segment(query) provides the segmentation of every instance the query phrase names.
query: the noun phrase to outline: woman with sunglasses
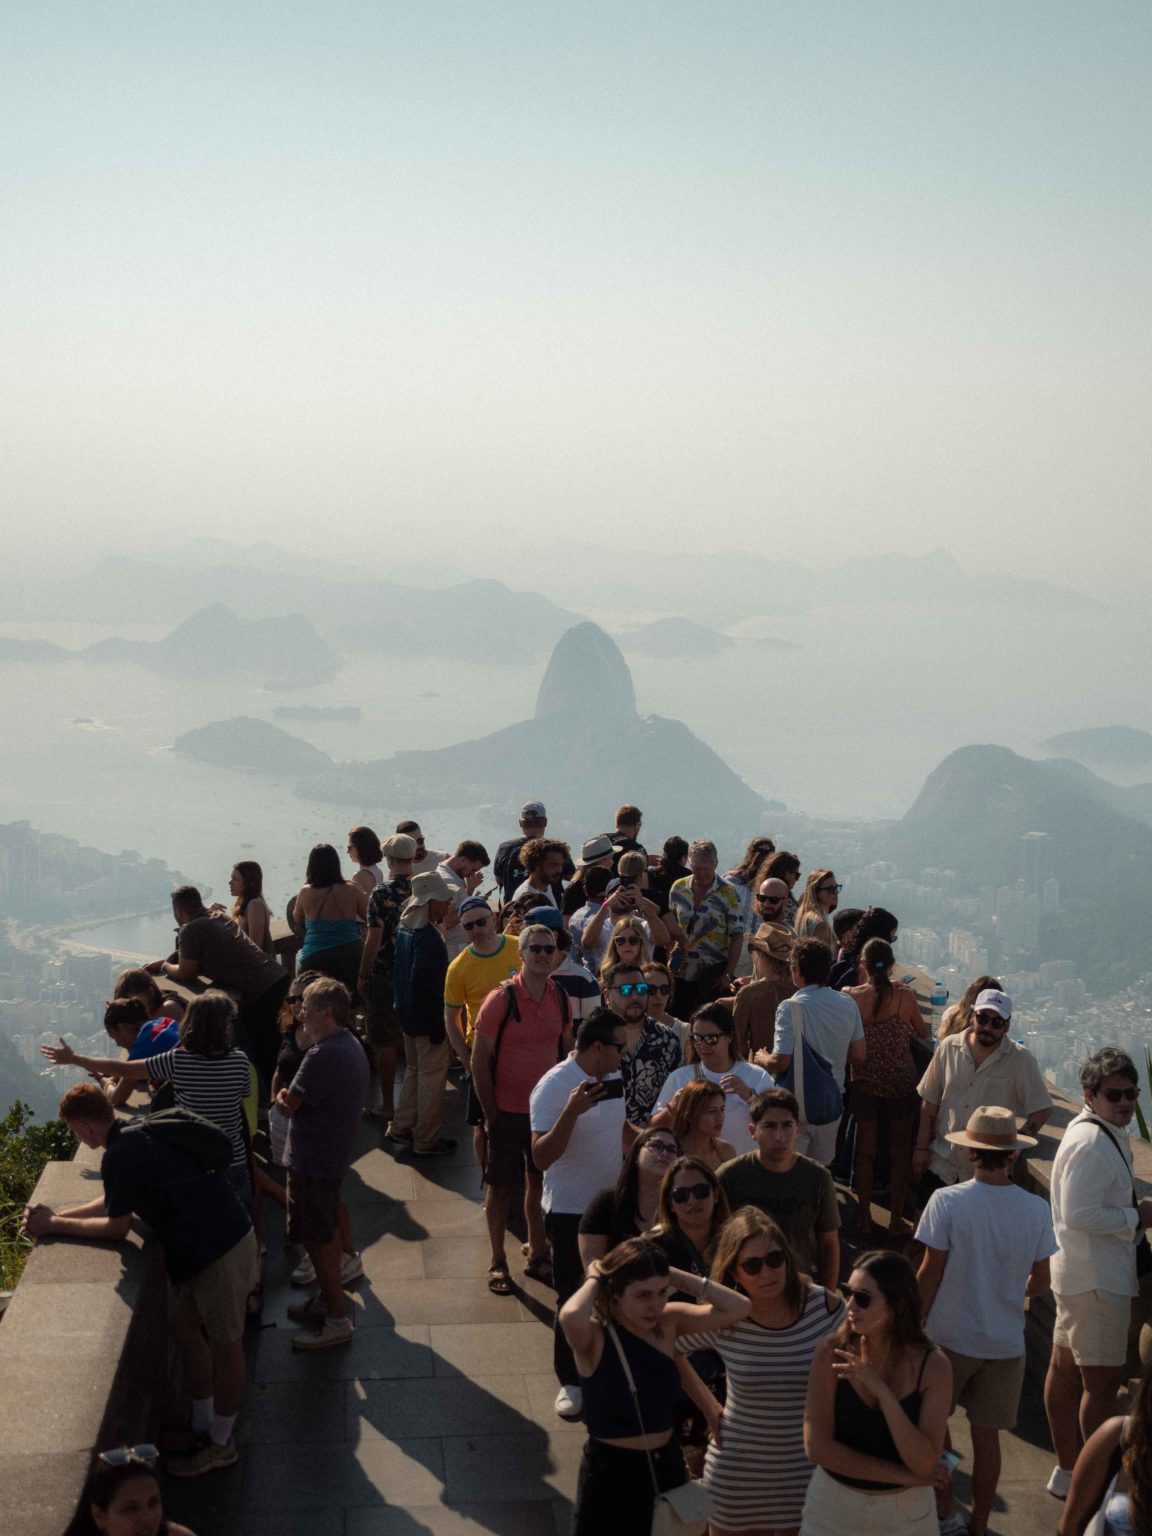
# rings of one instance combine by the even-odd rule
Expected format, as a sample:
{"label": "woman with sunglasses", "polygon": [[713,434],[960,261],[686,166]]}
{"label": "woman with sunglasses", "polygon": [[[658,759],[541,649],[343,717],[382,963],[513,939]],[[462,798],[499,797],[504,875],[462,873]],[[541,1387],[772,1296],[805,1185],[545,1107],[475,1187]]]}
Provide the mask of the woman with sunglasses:
{"label": "woman with sunglasses", "polygon": [[620,919],[613,925],[599,970],[600,982],[605,983],[613,968],[623,962],[640,968],[651,959],[651,949],[647,930],[637,918],[629,916]]}
{"label": "woman with sunglasses", "polygon": [[777,1224],[755,1207],[743,1207],[723,1226],[712,1263],[712,1281],[737,1288],[750,1298],[750,1314],[730,1329],[708,1337],[681,1339],[680,1348],[712,1348],[722,1360],[728,1384],[725,1406],[701,1398],[712,1435],[703,1478],[715,1501],[710,1536],[796,1536],[812,1468],[804,1454],[802,1426],[805,1394],[812,1358],[821,1341],[837,1327],[845,1312],[841,1301],[798,1271],[791,1248]]}
{"label": "woman with sunglasses", "polygon": [[[672,1268],[662,1251],[651,1241],[633,1237],[593,1263],[584,1282],[560,1309],[560,1324],[573,1351],[582,1386],[584,1419],[588,1430],[578,1484],[572,1536],[648,1536],[653,1514],[653,1478],[662,1492],[688,1481],[683,1455],[673,1433],[682,1368],[676,1361],[677,1337],[685,1333],[707,1338],[713,1331],[737,1324],[749,1312],[748,1298],[714,1281]],[[690,1303],[668,1299],[672,1290],[692,1296]]]}
{"label": "woman with sunglasses", "polygon": [[680,1152],[675,1139],[669,1128],[643,1130],[630,1146],[615,1188],[600,1191],[588,1205],[579,1225],[579,1245],[581,1260],[586,1271],[593,1260],[602,1257],[627,1238],[638,1236],[653,1226],[658,1219],[660,1192],[667,1170]]}
{"label": "woman with sunglasses", "polygon": [[689,1028],[688,1023],[671,1015],[667,1010],[672,995],[673,977],[665,963],[650,959],[642,968],[649,988],[647,1000],[648,1015],[657,1022],[674,1030],[680,1041],[682,1053],[687,1049]]}
{"label": "woman with sunglasses", "polygon": [[805,1501],[800,1536],[860,1536],[861,1532],[883,1531],[886,1536],[939,1536],[933,1485],[943,1485],[948,1475],[940,1462],[951,1404],[952,1374],[948,1359],[925,1335],[921,1321],[921,1301],[913,1269],[904,1256],[888,1251],[867,1253],[858,1260],[843,1291],[848,1313],[838,1332],[820,1343],[813,1361],[804,1416],[804,1449],[815,1468]]}
{"label": "woman with sunglasses", "polygon": [[188,1527],[165,1519],[157,1467],[159,1452],[154,1445],[115,1448],[97,1456],[73,1530],[76,1536],[195,1536]]}
{"label": "woman with sunglasses", "polygon": [[670,1073],[659,1093],[651,1124],[671,1125],[674,1112],[673,1101],[681,1088],[691,1081],[702,1079],[721,1087],[725,1094],[725,1114],[722,1135],[738,1152],[749,1149],[748,1103],[755,1095],[772,1087],[773,1080],[767,1071],[738,1057],[735,1043],[733,1012],[721,1003],[711,1003],[697,1010],[692,1017],[689,1041],[696,1058],[692,1064],[683,1066]]}
{"label": "woman with sunglasses", "polygon": [[833,871],[826,869],[816,869],[809,874],[802,897],[796,912],[794,925],[798,939],[813,938],[825,943],[835,957],[838,947],[830,920],[838,904],[839,893],[842,888],[837,882]]}
{"label": "woman with sunglasses", "polygon": [[670,1166],[660,1187],[656,1222],[647,1235],[657,1243],[676,1266],[702,1276],[710,1273],[714,1250],[721,1230],[730,1215],[727,1199],[711,1167],[700,1158],[682,1154]]}
{"label": "woman with sunglasses", "polygon": [[683,1155],[693,1157],[714,1171],[737,1155],[731,1143],[723,1139],[726,1096],[721,1087],[702,1078],[687,1082],[677,1094],[672,1110],[671,1128]]}

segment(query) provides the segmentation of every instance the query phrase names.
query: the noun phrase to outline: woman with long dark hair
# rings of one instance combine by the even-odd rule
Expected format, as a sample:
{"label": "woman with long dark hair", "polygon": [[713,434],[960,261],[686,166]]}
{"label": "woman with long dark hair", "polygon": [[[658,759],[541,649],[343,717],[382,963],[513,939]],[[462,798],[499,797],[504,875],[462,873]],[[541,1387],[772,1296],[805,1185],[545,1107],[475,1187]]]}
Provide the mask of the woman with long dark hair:
{"label": "woman with long dark hair", "polygon": [[[683,1454],[673,1432],[681,1375],[676,1359],[676,1340],[680,1334],[705,1334],[737,1323],[749,1312],[749,1299],[713,1281],[671,1267],[658,1245],[645,1239],[629,1239],[592,1265],[583,1284],[560,1309],[560,1324],[572,1349],[581,1380],[584,1418],[588,1433],[578,1483],[573,1536],[647,1536],[651,1529],[655,1485],[662,1492],[682,1486],[688,1479]],[[672,1288],[696,1298],[695,1303],[668,1300]]]}
{"label": "woman with long dark hair", "polygon": [[887,910],[879,907],[868,907],[861,918],[849,947],[845,949],[843,958],[834,962],[829,979],[829,985],[839,991],[860,982],[859,963],[864,946],[871,938],[881,938],[890,945],[895,943],[899,924],[897,918]]}
{"label": "woman with long dark hair", "polygon": [[239,927],[264,953],[274,953],[271,932],[271,911],[263,895],[263,878],[261,865],[257,861],[243,860],[234,864],[229,881],[229,890],[234,899],[230,914]]}
{"label": "woman with long dark hair", "polygon": [[677,1068],[669,1074],[658,1096],[651,1124],[671,1124],[674,1112],[672,1102],[680,1089],[693,1080],[703,1079],[721,1087],[725,1094],[725,1116],[722,1135],[737,1151],[751,1150],[747,1106],[752,1097],[774,1085],[767,1071],[740,1058],[736,1047],[732,1010],[719,1003],[710,1003],[697,1010],[692,1016],[689,1037],[691,1051],[690,1064]]}
{"label": "woman with long dark hair", "polygon": [[714,1171],[736,1156],[735,1147],[723,1138],[726,1098],[724,1088],[699,1077],[685,1083],[676,1095],[672,1108],[671,1128],[683,1156],[692,1156]]}
{"label": "woman with long dark hair", "polygon": [[187,1527],[164,1518],[161,1488],[157,1468],[159,1453],[153,1445],[111,1449],[99,1455],[89,1477],[75,1522],[69,1529],[73,1536],[195,1536]]}
{"label": "woman with long dark hair", "polygon": [[358,866],[350,881],[370,896],[372,892],[383,880],[382,860],[384,856],[380,841],[374,830],[366,826],[355,826],[348,832],[347,852],[350,859]]}
{"label": "woman with long dark hair", "polygon": [[977,978],[969,984],[958,1001],[945,1010],[941,1018],[936,1036],[940,1041],[951,1035],[964,1033],[972,1026],[975,1001],[980,992],[986,990],[1002,991],[1000,979],[985,975]]}
{"label": "woman with long dark hair", "polygon": [[774,840],[767,836],[756,836],[749,841],[742,859],[736,867],[726,872],[723,878],[736,887],[741,901],[741,915],[746,933],[754,932],[754,897],[758,887],[757,875],[765,860],[776,851]]}
{"label": "woman with long dark hair", "polygon": [[890,1156],[890,1217],[888,1231],[890,1238],[907,1236],[910,1229],[903,1215],[911,1176],[912,1143],[920,1109],[916,1088],[920,1073],[911,1052],[911,1038],[929,1039],[929,1029],[922,1019],[916,996],[908,987],[891,978],[896,959],[889,944],[877,937],[866,942],[860,960],[861,985],[843,989],[859,1006],[867,1050],[865,1061],[852,1066],[847,1102],[858,1123],[853,1182],[859,1209],[858,1234],[861,1240],[870,1240],[874,1231],[871,1212],[873,1177],[881,1120],[888,1125]]}
{"label": "woman with long dark hair", "polygon": [[1130,1415],[1109,1418],[1087,1439],[1073,1469],[1071,1484],[1058,1528],[1058,1536],[1083,1536],[1097,1511],[1103,1514],[1102,1536],[1152,1536],[1152,1358],[1144,1366]]}
{"label": "woman with long dark hair", "polygon": [[860,1532],[883,1531],[889,1536],[939,1536],[933,1485],[945,1477],[940,1461],[951,1403],[952,1371],[947,1358],[925,1335],[921,1321],[921,1302],[914,1271],[904,1256],[887,1250],[860,1256],[843,1291],[848,1306],[844,1325],[818,1346],[813,1360],[804,1418],[804,1452],[816,1468],[805,1500],[800,1536],[860,1536]]}
{"label": "woman with long dark hair", "polygon": [[602,1256],[627,1238],[638,1236],[654,1225],[658,1217],[660,1191],[666,1173],[679,1151],[675,1137],[667,1127],[647,1128],[634,1139],[625,1159],[615,1188],[602,1190],[588,1205],[579,1224],[579,1249],[585,1271],[593,1260]]}
{"label": "woman with long dark hair", "polygon": [[697,1156],[682,1155],[674,1161],[664,1177],[659,1193],[656,1223],[646,1234],[660,1246],[675,1266],[703,1276],[709,1273],[717,1239],[730,1213],[727,1200],[712,1167]]}
{"label": "woman with long dark hair", "polygon": [[304,936],[297,964],[341,981],[355,996],[362,949],[362,934],[367,914],[367,895],[360,886],[344,879],[338,853],[331,844],[316,844],[311,851],[306,866],[305,882],[296,898],[292,915],[293,928]]}
{"label": "woman with long dark hair", "polygon": [[805,1395],[812,1359],[819,1343],[837,1327],[844,1313],[842,1301],[799,1272],[794,1255],[780,1227],[755,1206],[738,1209],[722,1229],[713,1259],[712,1280],[744,1292],[751,1304],[748,1316],[731,1328],[701,1339],[683,1338],[681,1348],[712,1347],[723,1362],[727,1380],[726,1406],[704,1404],[714,1437],[705,1461],[704,1480],[715,1501],[710,1536],[732,1536],[753,1531],[768,1536],[796,1536],[812,1468],[804,1454],[802,1425]]}

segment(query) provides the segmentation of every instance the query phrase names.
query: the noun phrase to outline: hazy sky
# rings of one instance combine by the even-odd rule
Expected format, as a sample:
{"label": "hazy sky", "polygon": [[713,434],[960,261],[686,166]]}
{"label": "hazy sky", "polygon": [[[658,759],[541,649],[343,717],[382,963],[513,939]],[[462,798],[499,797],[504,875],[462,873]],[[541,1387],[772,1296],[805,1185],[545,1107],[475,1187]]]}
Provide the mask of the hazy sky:
{"label": "hazy sky", "polygon": [[8,550],[147,544],[183,531],[258,538],[334,553],[461,550],[547,518],[612,550],[657,540],[682,551],[714,540],[803,560],[945,545],[972,566],[1018,568],[1068,581],[1139,582],[1152,565],[1149,257],[1152,15],[1146,0],[857,3],[552,3],[499,0],[245,4],[63,0],[8,10],[0,82],[4,225],[0,264],[3,504],[24,531]]}

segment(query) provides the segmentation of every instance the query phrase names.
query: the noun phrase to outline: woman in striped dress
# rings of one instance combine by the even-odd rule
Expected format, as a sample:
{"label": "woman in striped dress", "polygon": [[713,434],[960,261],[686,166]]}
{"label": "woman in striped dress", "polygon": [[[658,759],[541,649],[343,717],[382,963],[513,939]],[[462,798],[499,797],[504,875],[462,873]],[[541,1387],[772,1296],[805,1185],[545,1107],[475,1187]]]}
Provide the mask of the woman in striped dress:
{"label": "woman in striped dress", "polygon": [[749,1317],[722,1333],[681,1336],[677,1346],[684,1351],[710,1346],[722,1357],[727,1375],[727,1400],[723,1410],[714,1401],[707,1411],[714,1440],[707,1452],[704,1480],[713,1495],[714,1507],[709,1536],[794,1536],[799,1529],[806,1490],[813,1471],[803,1449],[803,1415],[812,1358],[819,1341],[838,1326],[844,1314],[843,1303],[798,1271],[786,1238],[774,1222],[755,1207],[737,1210],[721,1232],[712,1269],[712,1279],[745,1292],[753,1302]]}

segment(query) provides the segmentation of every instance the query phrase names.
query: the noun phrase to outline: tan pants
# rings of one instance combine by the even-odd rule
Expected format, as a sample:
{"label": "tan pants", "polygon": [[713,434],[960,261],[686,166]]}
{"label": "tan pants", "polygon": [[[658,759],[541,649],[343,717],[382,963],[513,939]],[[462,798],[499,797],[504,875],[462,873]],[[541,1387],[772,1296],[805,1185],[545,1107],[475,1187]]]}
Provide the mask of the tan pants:
{"label": "tan pants", "polygon": [[391,1129],[398,1133],[413,1133],[413,1151],[430,1151],[440,1139],[443,1123],[444,1102],[451,1052],[447,1039],[435,1045],[425,1036],[405,1035],[403,1040],[406,1069],[399,1104]]}

